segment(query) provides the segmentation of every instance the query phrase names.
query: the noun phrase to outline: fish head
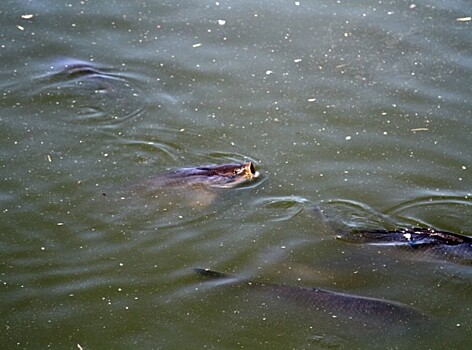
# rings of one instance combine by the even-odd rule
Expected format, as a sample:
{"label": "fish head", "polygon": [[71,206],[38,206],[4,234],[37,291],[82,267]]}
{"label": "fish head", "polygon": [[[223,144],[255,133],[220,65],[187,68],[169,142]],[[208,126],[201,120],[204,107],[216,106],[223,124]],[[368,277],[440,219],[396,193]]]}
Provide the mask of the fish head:
{"label": "fish head", "polygon": [[236,186],[247,181],[250,181],[260,176],[260,172],[256,171],[254,164],[250,162],[239,164],[240,163],[231,164],[227,164],[206,168],[211,171],[211,180],[210,187],[219,188],[231,188]]}

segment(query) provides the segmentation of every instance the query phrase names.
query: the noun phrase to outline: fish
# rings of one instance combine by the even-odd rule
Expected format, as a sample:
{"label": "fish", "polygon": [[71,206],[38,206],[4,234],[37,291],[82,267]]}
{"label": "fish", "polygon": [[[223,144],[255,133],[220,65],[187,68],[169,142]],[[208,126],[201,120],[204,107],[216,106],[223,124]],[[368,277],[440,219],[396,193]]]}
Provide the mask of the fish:
{"label": "fish", "polygon": [[146,184],[153,188],[180,188],[184,187],[199,188],[233,188],[243,183],[259,177],[260,173],[255,168],[252,162],[239,163],[182,168],[165,173],[154,177],[148,180]]}
{"label": "fish", "polygon": [[103,197],[109,197],[117,198],[121,201],[128,198],[134,198],[157,199],[157,203],[166,211],[173,207],[205,208],[214,203],[218,196],[218,190],[223,189],[230,189],[254,180],[260,176],[260,172],[255,169],[254,163],[249,161],[244,163],[233,163],[180,168],[159,174],[150,178],[136,182],[128,186],[111,191],[101,192]]}
{"label": "fish", "polygon": [[396,302],[382,299],[360,296],[352,294],[331,291],[318,288],[310,288],[286,285],[265,283],[254,281],[246,280],[219,272],[207,269],[199,268],[195,268],[195,272],[210,279],[219,281],[218,285],[223,284],[227,284],[239,287],[245,287],[251,290],[265,291],[272,300],[292,301],[306,309],[311,310],[320,316],[327,316],[330,321],[334,319],[359,326],[370,328],[385,329],[394,324],[410,327],[429,318],[415,308]]}
{"label": "fish", "polygon": [[465,265],[472,265],[472,237],[444,231],[437,230],[430,228],[412,227],[414,228],[400,228],[393,230],[383,230],[379,229],[369,230],[356,229],[342,235],[337,235],[336,238],[346,242],[371,245],[376,246],[391,247],[391,246],[421,255],[442,259]]}

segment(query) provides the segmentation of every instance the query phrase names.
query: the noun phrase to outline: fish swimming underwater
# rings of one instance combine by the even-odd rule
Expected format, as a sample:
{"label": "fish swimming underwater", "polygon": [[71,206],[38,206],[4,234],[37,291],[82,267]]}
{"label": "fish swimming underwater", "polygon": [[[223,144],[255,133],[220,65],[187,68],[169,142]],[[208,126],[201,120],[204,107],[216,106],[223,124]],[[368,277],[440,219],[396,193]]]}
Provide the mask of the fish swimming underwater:
{"label": "fish swimming underwater", "polygon": [[194,271],[209,278],[219,280],[225,285],[235,286],[263,292],[272,300],[292,301],[306,309],[315,311],[318,316],[326,316],[331,320],[335,319],[341,322],[354,324],[365,328],[376,329],[385,329],[394,324],[408,327],[412,327],[418,322],[428,319],[414,308],[395,302],[374,298],[365,297],[344,293],[334,292],[317,288],[308,288],[275,284],[269,284],[246,280],[207,269],[196,268]]}
{"label": "fish swimming underwater", "polygon": [[459,264],[468,265],[472,265],[472,237],[448,232],[435,230],[431,228],[401,228],[392,231],[384,230],[362,230],[356,229],[342,235],[337,235],[336,238],[350,243],[358,243],[378,246],[391,247],[391,246],[420,255],[427,257],[433,257],[437,259],[445,259]]}

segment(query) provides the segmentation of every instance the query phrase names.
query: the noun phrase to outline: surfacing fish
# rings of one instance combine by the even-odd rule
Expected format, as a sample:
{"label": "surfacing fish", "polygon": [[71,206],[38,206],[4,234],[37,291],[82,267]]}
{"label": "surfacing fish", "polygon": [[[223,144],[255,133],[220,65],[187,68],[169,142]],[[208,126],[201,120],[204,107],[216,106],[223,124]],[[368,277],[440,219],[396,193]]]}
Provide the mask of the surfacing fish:
{"label": "surfacing fish", "polygon": [[206,188],[233,188],[245,182],[250,181],[256,178],[260,175],[255,169],[253,162],[231,164],[212,165],[197,167],[182,168],[162,174],[148,180],[148,184],[155,188],[189,187]]}
{"label": "surfacing fish", "polygon": [[444,231],[440,231],[430,228],[400,228],[392,231],[384,230],[362,230],[356,229],[342,235],[339,235],[335,238],[351,243],[358,243],[379,246],[393,246],[414,253],[433,257],[439,259],[443,259],[466,265],[472,265],[472,237],[466,236]]}

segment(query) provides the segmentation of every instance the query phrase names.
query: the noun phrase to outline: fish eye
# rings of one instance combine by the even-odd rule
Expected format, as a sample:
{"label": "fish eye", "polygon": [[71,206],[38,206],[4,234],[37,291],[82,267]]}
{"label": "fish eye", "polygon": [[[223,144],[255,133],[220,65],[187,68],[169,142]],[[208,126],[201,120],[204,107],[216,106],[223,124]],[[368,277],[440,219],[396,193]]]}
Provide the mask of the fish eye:
{"label": "fish eye", "polygon": [[234,174],[237,175],[244,173],[246,171],[246,167],[243,165],[244,166],[240,166],[234,169]]}

